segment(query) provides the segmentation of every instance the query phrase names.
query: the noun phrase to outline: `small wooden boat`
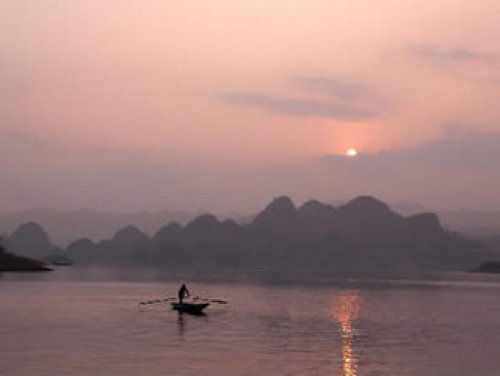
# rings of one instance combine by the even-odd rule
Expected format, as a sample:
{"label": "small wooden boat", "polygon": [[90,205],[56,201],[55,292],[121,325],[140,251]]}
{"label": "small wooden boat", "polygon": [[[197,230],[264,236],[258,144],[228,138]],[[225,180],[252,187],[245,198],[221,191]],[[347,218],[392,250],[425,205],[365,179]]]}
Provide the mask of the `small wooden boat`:
{"label": "small wooden boat", "polygon": [[209,306],[209,303],[187,303],[185,302],[181,303],[177,302],[173,302],[171,303],[172,309],[176,310],[180,312],[194,314],[203,314],[203,310],[208,306]]}

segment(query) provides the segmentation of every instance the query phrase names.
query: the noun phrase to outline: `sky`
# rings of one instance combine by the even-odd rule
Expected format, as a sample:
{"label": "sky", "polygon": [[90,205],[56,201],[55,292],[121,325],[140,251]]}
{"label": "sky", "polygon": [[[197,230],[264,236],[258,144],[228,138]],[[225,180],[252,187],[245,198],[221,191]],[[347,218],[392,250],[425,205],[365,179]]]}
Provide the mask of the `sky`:
{"label": "sky", "polygon": [[[418,202],[431,208],[469,208],[499,210],[498,189],[500,178],[500,34],[498,23],[500,1],[440,0],[429,1],[399,0],[160,0],[2,0],[0,10],[0,212],[44,207],[64,210],[86,208],[106,211],[175,210],[247,213],[258,210],[275,196],[288,195],[299,203],[314,198],[332,203],[366,193],[390,202]],[[358,157],[345,156],[349,147],[358,150]]]}

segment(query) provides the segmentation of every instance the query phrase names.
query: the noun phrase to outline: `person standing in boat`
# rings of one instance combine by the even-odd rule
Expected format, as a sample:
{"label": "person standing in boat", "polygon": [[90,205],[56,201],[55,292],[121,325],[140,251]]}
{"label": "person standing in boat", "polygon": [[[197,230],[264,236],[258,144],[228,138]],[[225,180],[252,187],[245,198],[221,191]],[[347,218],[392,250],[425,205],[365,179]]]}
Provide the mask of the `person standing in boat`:
{"label": "person standing in boat", "polygon": [[183,283],[178,292],[179,303],[181,303],[181,305],[184,298],[185,297],[189,297],[190,295],[188,290],[185,284]]}

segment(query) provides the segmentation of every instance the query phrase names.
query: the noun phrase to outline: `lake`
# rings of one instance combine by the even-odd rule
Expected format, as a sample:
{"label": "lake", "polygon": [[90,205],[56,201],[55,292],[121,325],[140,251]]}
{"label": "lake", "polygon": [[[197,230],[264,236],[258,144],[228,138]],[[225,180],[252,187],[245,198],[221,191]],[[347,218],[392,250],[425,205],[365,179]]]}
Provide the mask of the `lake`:
{"label": "lake", "polygon": [[145,279],[117,280],[103,278],[77,268],[68,268],[49,273],[14,273],[0,275],[0,374],[9,376],[72,375],[249,375],[429,376],[433,375],[468,376],[472,375],[491,376],[500,374],[500,276],[458,273],[443,275],[437,280],[398,281],[390,280],[346,280],[317,285],[269,285],[256,283],[202,282],[187,283],[192,295],[228,300],[229,305],[211,303],[205,316],[178,315],[167,303],[138,308],[139,301],[175,296],[180,281]]}

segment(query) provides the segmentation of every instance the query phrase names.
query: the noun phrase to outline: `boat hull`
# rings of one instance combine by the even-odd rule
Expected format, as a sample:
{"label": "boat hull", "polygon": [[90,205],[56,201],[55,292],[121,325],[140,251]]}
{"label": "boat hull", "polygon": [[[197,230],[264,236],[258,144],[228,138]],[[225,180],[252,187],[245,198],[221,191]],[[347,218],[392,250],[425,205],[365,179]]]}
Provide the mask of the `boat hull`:
{"label": "boat hull", "polygon": [[176,310],[180,312],[194,314],[202,314],[204,309],[210,304],[208,303],[185,303],[173,302],[171,303],[172,309]]}

